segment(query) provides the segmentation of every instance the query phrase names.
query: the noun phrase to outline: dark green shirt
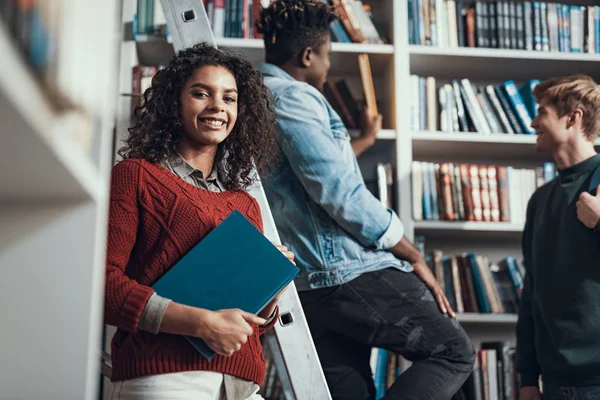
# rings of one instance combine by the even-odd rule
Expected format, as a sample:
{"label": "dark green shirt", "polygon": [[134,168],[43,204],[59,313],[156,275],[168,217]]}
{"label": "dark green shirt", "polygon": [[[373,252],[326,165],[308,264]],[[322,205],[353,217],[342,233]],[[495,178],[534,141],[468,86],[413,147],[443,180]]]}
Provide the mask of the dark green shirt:
{"label": "dark green shirt", "polygon": [[541,373],[544,382],[564,386],[600,385],[600,233],[586,227],[578,220],[576,204],[581,193],[588,190],[592,173],[600,164],[600,154],[559,172],[559,177],[539,188],[528,203],[526,224],[523,236],[523,249],[526,273],[517,328],[517,370],[521,375],[521,386],[536,386]]}

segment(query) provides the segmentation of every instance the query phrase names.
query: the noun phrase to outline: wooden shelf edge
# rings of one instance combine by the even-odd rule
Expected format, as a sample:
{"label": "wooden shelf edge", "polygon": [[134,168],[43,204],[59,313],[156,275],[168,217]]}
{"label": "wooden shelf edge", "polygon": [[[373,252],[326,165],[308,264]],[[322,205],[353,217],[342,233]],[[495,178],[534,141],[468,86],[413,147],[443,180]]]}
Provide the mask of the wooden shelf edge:
{"label": "wooden shelf edge", "polygon": [[433,230],[458,231],[473,231],[504,232],[521,233],[523,229],[523,224],[507,222],[488,222],[466,221],[414,221],[414,230]]}
{"label": "wooden shelf edge", "polygon": [[473,132],[452,132],[430,131],[413,131],[410,138],[414,141],[444,141],[465,142],[490,143],[513,144],[518,144],[531,145],[536,143],[536,135],[516,134],[502,134],[498,133],[494,134],[484,134]]}
{"label": "wooden shelf edge", "polygon": [[476,313],[465,313],[463,314],[457,314],[456,319],[461,323],[479,323],[483,324],[487,323],[502,324],[516,324],[518,318],[518,314],[498,314]]}
{"label": "wooden shelf edge", "polygon": [[[332,51],[335,53],[352,53],[383,54],[394,54],[394,46],[389,44],[368,44],[346,43],[332,42]],[[215,41],[218,47],[228,48],[264,50],[264,42],[260,39],[223,38],[216,38]],[[153,43],[165,43],[167,42],[166,38],[152,37],[139,37],[135,40],[140,43],[150,44]]]}
{"label": "wooden shelf edge", "polygon": [[504,58],[530,60],[557,61],[594,62],[600,61],[600,55],[589,53],[574,53],[533,51],[484,48],[469,48],[461,47],[457,48],[425,46],[421,45],[409,45],[409,54],[413,55],[434,56],[463,57],[498,58]]}

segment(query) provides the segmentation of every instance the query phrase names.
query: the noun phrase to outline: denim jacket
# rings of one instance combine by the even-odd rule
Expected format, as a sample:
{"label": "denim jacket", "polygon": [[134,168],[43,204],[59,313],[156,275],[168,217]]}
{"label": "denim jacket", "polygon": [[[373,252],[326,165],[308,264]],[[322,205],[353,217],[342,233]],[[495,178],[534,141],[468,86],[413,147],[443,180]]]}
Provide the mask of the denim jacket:
{"label": "denim jacket", "polygon": [[273,94],[277,117],[278,139],[284,158],[278,169],[263,180],[266,193],[279,233],[283,241],[295,255],[297,264],[301,271],[296,280],[297,290],[306,290],[343,284],[365,273],[391,267],[407,272],[413,271],[410,264],[397,258],[385,249],[390,249],[402,238],[404,231],[403,225],[393,210],[385,208],[382,204],[366,187],[350,142],[350,137],[340,118],[320,92],[309,84],[298,81],[275,65],[265,64],[260,68],[264,75],[265,84]]}

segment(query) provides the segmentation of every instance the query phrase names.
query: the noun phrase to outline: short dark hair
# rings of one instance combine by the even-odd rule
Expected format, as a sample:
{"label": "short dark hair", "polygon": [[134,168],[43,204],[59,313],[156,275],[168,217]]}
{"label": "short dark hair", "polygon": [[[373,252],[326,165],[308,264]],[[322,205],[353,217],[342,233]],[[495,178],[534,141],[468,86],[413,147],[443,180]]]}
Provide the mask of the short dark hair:
{"label": "short dark hair", "polygon": [[257,179],[253,167],[261,174],[266,174],[278,159],[275,120],[276,116],[273,110],[272,97],[263,82],[263,75],[247,60],[234,54],[217,49],[208,44],[203,43],[184,50],[172,59],[166,68],[162,69],[153,77],[151,86],[143,95],[143,104],[134,110],[137,121],[134,126],[128,129],[129,135],[118,154],[124,158],[142,158],[153,163],[161,163],[176,154],[178,144],[183,133],[183,127],[180,116],[180,95],[185,83],[197,69],[206,66],[221,66],[230,71],[235,78],[238,89],[238,117],[232,132],[218,147],[216,159],[223,163],[225,172],[223,182],[227,189],[246,189]]}
{"label": "short dark hair", "polygon": [[305,48],[310,47],[317,49],[324,43],[329,36],[329,25],[336,17],[332,7],[323,1],[315,0],[274,0],[269,7],[262,10],[258,24],[258,31],[263,35],[266,53],[266,61],[271,64],[282,65],[300,54]]}

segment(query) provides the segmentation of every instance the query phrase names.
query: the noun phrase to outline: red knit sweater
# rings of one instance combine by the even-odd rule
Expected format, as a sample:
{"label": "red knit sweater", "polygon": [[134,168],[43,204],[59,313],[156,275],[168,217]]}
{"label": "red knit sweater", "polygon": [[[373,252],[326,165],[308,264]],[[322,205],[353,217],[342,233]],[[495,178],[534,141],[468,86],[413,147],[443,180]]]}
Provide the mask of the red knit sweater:
{"label": "red knit sweater", "polygon": [[105,295],[105,322],[119,328],[112,341],[113,380],[118,381],[148,375],[187,371],[211,371],[229,374],[261,384],[265,376],[265,366],[259,335],[271,327],[275,320],[268,327],[256,327],[253,334],[239,351],[228,357],[217,355],[209,362],[182,336],[161,333],[157,335],[137,329],[141,315],[149,298],[155,292],[149,287],[155,282],[192,248],[233,211],[237,209],[262,231],[261,213],[257,202],[245,191],[213,192],[201,189],[187,183],[163,167],[138,159],[129,159],[119,163],[113,168],[111,185]]}

